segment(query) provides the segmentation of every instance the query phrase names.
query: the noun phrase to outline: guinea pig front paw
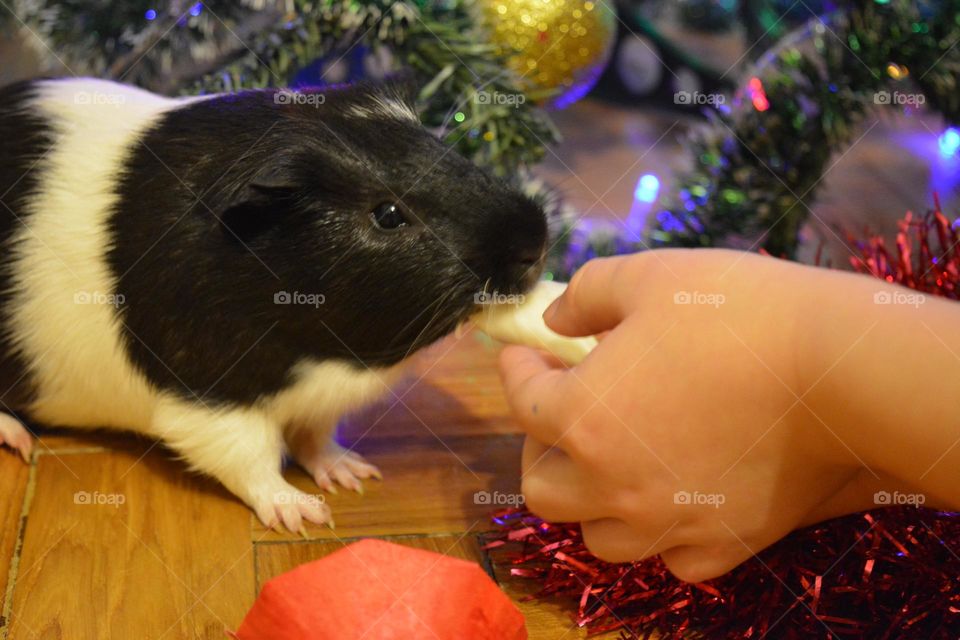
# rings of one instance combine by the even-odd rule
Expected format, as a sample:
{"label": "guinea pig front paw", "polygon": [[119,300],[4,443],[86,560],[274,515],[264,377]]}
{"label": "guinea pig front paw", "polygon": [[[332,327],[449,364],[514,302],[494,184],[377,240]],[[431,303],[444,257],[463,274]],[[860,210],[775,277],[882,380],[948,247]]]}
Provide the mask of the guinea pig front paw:
{"label": "guinea pig front paw", "polygon": [[331,441],[318,451],[309,453],[293,451],[294,456],[302,467],[311,474],[318,487],[331,493],[336,493],[335,482],[345,488],[363,494],[363,487],[362,480],[373,478],[379,480],[383,479],[379,469],[365,460],[362,456],[344,448]]}
{"label": "guinea pig front paw", "polygon": [[331,510],[325,503],[323,497],[307,494],[284,482],[272,490],[261,492],[251,500],[251,506],[262,523],[269,528],[279,531],[281,525],[293,533],[299,533],[305,536],[304,520],[317,524],[327,524],[330,528],[334,527]]}
{"label": "guinea pig front paw", "polygon": [[5,444],[18,452],[25,462],[29,463],[33,444],[31,436],[29,432],[23,424],[11,415],[4,413],[0,413],[0,445]]}

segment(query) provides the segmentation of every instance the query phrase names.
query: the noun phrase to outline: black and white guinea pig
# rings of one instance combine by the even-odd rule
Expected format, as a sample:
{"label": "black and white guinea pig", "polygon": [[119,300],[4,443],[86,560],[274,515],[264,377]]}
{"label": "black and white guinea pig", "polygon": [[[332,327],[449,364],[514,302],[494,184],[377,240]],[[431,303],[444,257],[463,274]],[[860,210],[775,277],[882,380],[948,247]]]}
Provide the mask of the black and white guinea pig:
{"label": "black and white guinea pig", "polygon": [[420,124],[406,82],[293,92],[270,89],[172,100],[124,85],[91,79],[33,80],[0,89],[0,392],[0,439],[27,456],[32,440],[16,416],[61,427],[129,429],[166,442],[195,469],[215,477],[251,507],[265,524],[300,530],[303,520],[332,523],[328,506],[290,486],[280,474],[286,451],[326,490],[336,483],[360,491],[362,478],[380,477],[376,468],[332,441],[338,418],[385,393],[412,353],[445,335],[474,312],[479,292],[522,293],[538,280],[546,242],[545,214],[535,203],[443,145]]}

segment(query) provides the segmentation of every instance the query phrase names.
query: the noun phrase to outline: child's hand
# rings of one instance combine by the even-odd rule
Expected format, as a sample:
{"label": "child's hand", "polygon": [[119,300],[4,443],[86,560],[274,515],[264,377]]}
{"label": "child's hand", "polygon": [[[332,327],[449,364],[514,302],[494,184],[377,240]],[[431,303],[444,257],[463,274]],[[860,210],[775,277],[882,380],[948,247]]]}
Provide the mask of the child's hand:
{"label": "child's hand", "polygon": [[620,562],[661,554],[668,567],[683,580],[697,581],[720,575],[801,525],[873,506],[873,491],[896,482],[889,474],[861,458],[862,433],[824,420],[810,399],[831,371],[831,364],[815,354],[824,331],[846,331],[817,320],[827,292],[843,284],[869,297],[884,283],[750,254],[717,250],[668,250],[594,261],[580,269],[566,293],[544,314],[548,325],[561,334],[575,336],[607,333],[585,361],[568,371],[547,355],[524,347],[507,347],[501,355],[501,372],[515,416],[529,435],[524,448],[522,490],[532,511],[552,521],[582,521],[585,542],[599,557]]}

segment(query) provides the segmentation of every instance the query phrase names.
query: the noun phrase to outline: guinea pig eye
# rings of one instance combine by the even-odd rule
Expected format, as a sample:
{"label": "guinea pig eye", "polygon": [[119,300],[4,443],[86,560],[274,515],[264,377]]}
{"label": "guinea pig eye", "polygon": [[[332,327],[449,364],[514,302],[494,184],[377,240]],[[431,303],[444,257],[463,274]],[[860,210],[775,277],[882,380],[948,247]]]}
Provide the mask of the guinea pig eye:
{"label": "guinea pig eye", "polygon": [[395,230],[408,225],[407,221],[399,207],[393,203],[382,203],[373,210],[371,215],[374,222],[377,227],[383,230]]}

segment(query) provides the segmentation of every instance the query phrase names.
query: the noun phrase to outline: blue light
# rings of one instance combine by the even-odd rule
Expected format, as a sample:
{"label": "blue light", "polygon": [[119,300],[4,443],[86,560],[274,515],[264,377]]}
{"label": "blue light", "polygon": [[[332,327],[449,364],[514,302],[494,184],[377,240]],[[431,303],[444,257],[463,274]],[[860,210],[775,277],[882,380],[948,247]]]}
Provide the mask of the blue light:
{"label": "blue light", "polygon": [[157,17],[157,13],[155,9],[150,9],[145,12],[145,18],[149,21],[153,20]]}
{"label": "blue light", "polygon": [[199,2],[192,6],[189,12],[191,16],[197,17],[201,12],[203,7],[202,2]]}
{"label": "blue light", "polygon": [[657,199],[660,187],[660,181],[654,174],[644,174],[638,181],[635,191],[634,196],[637,201],[651,203]]}
{"label": "blue light", "polygon": [[948,158],[956,154],[960,148],[960,131],[955,128],[949,128],[938,138],[938,144],[940,152],[943,157]]}

